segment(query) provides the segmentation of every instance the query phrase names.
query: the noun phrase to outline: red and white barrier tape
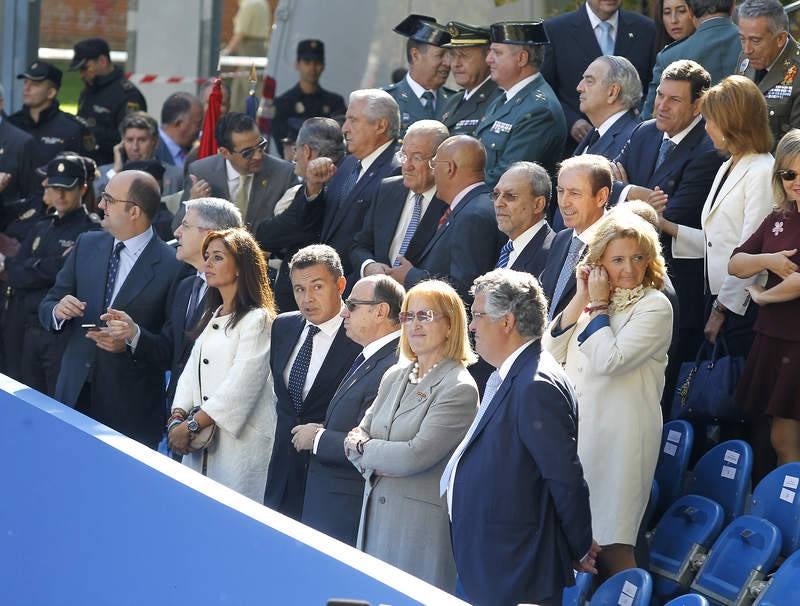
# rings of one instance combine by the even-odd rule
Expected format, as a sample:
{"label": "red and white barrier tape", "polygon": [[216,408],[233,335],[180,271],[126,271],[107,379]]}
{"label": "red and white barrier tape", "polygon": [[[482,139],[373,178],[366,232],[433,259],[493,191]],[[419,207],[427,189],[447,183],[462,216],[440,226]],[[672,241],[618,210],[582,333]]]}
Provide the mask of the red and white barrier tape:
{"label": "red and white barrier tape", "polygon": [[[150,84],[192,84],[201,85],[212,79],[212,77],[180,76],[164,76],[153,74],[126,72],[125,76],[128,80],[137,85]],[[221,72],[218,76],[224,79],[249,76],[249,70],[239,70],[241,71]],[[257,70],[259,78],[263,75],[263,70]]]}

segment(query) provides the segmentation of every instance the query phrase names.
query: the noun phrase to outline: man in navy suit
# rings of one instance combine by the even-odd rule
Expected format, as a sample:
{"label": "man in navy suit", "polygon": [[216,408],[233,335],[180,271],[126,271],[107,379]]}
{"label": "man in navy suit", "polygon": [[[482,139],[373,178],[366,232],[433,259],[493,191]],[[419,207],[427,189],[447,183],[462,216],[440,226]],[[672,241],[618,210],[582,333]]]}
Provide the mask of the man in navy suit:
{"label": "man in navy suit", "polygon": [[290,263],[290,276],[299,311],[280,314],[274,321],[271,334],[270,365],[276,398],[277,420],[274,444],[263,504],[299,521],[302,513],[309,460],[309,450],[297,450],[293,443],[293,429],[302,425],[323,422],[331,399],[362,347],[347,337],[341,314],[343,307],[341,298],[346,283],[341,262],[334,249],[326,245],[312,245],[297,251]]}
{"label": "man in navy suit", "polygon": [[123,171],[112,178],[99,202],[104,213],[102,224],[105,231],[87,232],[79,236],[55,283],[39,306],[39,320],[45,329],[64,332],[68,341],[56,387],[56,399],[81,411],[98,421],[148,446],[156,447],[161,437],[165,420],[163,371],[156,365],[137,361],[125,352],[125,341],[110,336],[108,327],[101,327],[101,317],[111,306],[137,318],[142,328],[157,333],[165,321],[169,291],[181,264],[176,260],[174,251],[155,235],[150,224],[160,205],[160,192],[155,178],[141,171]]}
{"label": "man in navy suit", "polygon": [[389,274],[408,289],[424,279],[438,278],[447,280],[464,300],[468,300],[470,287],[474,279],[494,267],[504,238],[498,229],[490,196],[490,190],[483,181],[486,153],[480,141],[468,135],[457,135],[448,139],[440,145],[435,155],[430,161],[434,169],[434,176],[438,197],[448,205],[436,231],[420,253],[416,264],[412,264],[406,257],[400,257],[401,264],[391,269]]}
{"label": "man in navy suit", "polygon": [[[710,85],[710,74],[695,61],[681,60],[671,64],[663,71],[656,96],[656,118],[642,123],[634,132],[615,163],[617,178],[612,195],[613,203],[629,199],[645,200],[668,221],[700,229],[701,211],[722,161],[705,131],[705,123],[700,113],[700,99]],[[702,338],[704,322],[704,273],[703,259],[674,259],[671,254],[672,238],[662,237],[663,253],[679,299],[680,315],[678,357],[672,359],[676,364],[683,360],[693,359]],[[679,368],[671,364],[667,374]]]}
{"label": "man in navy suit", "polygon": [[363,89],[351,93],[345,122],[342,128],[349,154],[337,167],[330,158],[320,157],[309,162],[306,171],[306,183],[299,198],[302,224],[319,222],[321,226],[321,242],[334,248],[342,260],[345,276],[352,276],[351,282],[356,283],[356,268],[351,265],[349,253],[355,235],[362,227],[367,209],[383,179],[397,173],[399,165],[395,159],[395,146],[400,126],[398,105],[386,91],[375,89]]}
{"label": "man in navy suit", "polygon": [[448,206],[436,196],[436,186],[429,162],[442,142],[448,138],[448,129],[440,122],[433,120],[423,120],[412,124],[405,136],[398,156],[402,166],[402,177],[385,178],[379,187],[367,213],[361,231],[356,234],[350,256],[353,265],[362,276],[388,272],[399,263],[398,257],[403,256],[412,264],[416,263],[418,256],[436,231],[439,220]]}
{"label": "man in navy suit", "polygon": [[544,24],[550,41],[541,73],[555,90],[563,108],[572,142],[565,151],[569,153],[574,145],[581,141],[593,127],[581,112],[576,87],[587,66],[600,55],[613,55],[627,57],[635,67],[641,83],[649,83],[655,58],[655,25],[650,18],[620,8],[621,0],[589,0],[575,11],[551,18]]}
{"label": "man in navy suit", "polygon": [[544,269],[555,234],[546,221],[545,214],[551,195],[552,186],[550,176],[540,165],[530,162],[517,162],[506,171],[492,192],[492,196],[498,228],[509,238],[501,250],[497,265],[498,268],[507,268],[526,272],[538,278]]}
{"label": "man in navy suit", "polygon": [[207,287],[205,280],[205,262],[202,252],[202,245],[206,235],[211,231],[243,226],[241,212],[230,202],[216,198],[199,198],[187,201],[185,215],[175,234],[178,241],[176,258],[191,266],[196,271],[174,283],[170,296],[170,307],[167,319],[159,332],[153,332],[137,324],[133,318],[123,311],[113,310],[100,318],[107,321],[112,336],[125,339],[134,359],[156,365],[164,371],[170,370],[170,379],[166,394],[166,410],[170,410],[176,387],[191,352],[194,339],[189,333],[197,323],[203,312]]}
{"label": "man in navy suit", "polygon": [[182,171],[187,155],[200,131],[203,121],[203,107],[198,97],[186,92],[177,92],[172,94],[165,100],[161,110],[161,126],[159,130],[159,142],[155,152],[156,157],[162,164],[178,166]]}
{"label": "man in navy suit", "polygon": [[448,463],[441,478],[440,491],[447,499],[454,556],[464,599],[478,606],[526,603],[561,606],[563,589],[574,584],[574,569],[593,572],[599,547],[593,539],[588,489],[577,453],[577,400],[565,371],[549,354],[541,350],[540,338],[545,327],[546,301],[536,279],[528,274],[500,268],[475,280],[470,330],[475,334],[476,351],[496,369],[490,378],[475,420]]}
{"label": "man in navy suit", "polygon": [[397,363],[400,332],[399,316],[405,292],[402,286],[388,276],[378,274],[361,279],[354,287],[341,312],[347,336],[363,348],[330,401],[324,423],[309,423],[293,428],[293,442],[297,451],[311,451],[302,517],[304,523],[355,547],[357,537],[364,489],[364,479],[344,454],[344,442],[346,435],[361,422],[365,412],[375,398],[383,375],[389,367]]}

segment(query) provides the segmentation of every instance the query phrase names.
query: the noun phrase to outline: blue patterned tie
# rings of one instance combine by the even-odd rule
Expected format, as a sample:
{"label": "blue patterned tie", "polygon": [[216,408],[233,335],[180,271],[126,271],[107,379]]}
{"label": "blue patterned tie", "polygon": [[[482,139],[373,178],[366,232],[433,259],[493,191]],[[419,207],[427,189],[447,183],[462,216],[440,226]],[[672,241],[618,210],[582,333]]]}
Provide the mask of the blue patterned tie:
{"label": "blue patterned tie", "polygon": [[430,91],[426,91],[422,94],[421,99],[425,100],[424,107],[426,113],[429,118],[433,118],[435,114],[435,99],[434,94]]}
{"label": "blue patterned tie", "polygon": [[570,247],[556,285],[548,313],[548,321],[551,321],[554,316],[554,312],[570,278],[575,274],[575,269],[583,250],[584,244],[577,236],[573,236]]}
{"label": "blue patterned tie", "polygon": [[190,326],[191,320],[195,315],[200,299],[200,292],[204,283],[204,281],[202,277],[198,275],[194,279],[189,301],[188,304],[186,314],[186,326]]}
{"label": "blue patterned tie", "polygon": [[597,25],[601,29],[600,44],[601,50],[604,55],[613,55],[615,43],[612,33],[612,25],[606,21],[602,21]]}
{"label": "blue patterned tie", "polygon": [[345,201],[351,192],[358,180],[358,178],[362,169],[362,165],[360,161],[358,161],[355,166],[351,174],[347,177],[346,181],[342,184],[339,201],[340,204]]}
{"label": "blue patterned tie", "polygon": [[514,249],[512,240],[508,240],[506,244],[501,249],[498,261],[495,268],[504,268],[509,264],[510,254]]}
{"label": "blue patterned tie", "polygon": [[303,402],[303,392],[310,363],[313,347],[313,337],[320,331],[319,327],[309,324],[306,338],[299,351],[290,371],[288,387],[289,395],[295,411],[299,415],[301,411]]}
{"label": "blue patterned tie", "polygon": [[118,242],[115,246],[112,254],[109,260],[107,274],[104,298],[104,311],[108,309],[111,305],[113,297],[117,275],[119,270],[120,256],[121,251],[126,245],[122,242]]}
{"label": "blue patterned tie", "polygon": [[672,150],[674,150],[676,146],[674,142],[667,138],[662,140],[654,170],[654,172],[658,170]]}
{"label": "blue patterned tie", "polygon": [[401,264],[399,257],[405,256],[408,248],[420,221],[423,197],[423,194],[416,194],[414,200],[414,204],[411,218],[407,228],[397,256],[393,263],[393,267],[397,267]]}

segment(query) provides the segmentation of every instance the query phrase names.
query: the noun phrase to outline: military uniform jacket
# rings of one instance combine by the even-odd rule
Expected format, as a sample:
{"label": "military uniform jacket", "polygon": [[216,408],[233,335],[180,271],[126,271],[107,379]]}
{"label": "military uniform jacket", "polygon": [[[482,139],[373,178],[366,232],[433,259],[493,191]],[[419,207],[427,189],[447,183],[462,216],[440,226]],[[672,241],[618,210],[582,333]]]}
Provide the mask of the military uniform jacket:
{"label": "military uniform jacket", "polygon": [[451,135],[472,135],[492,102],[501,92],[493,80],[487,79],[469,99],[464,100],[465,90],[461,90],[451,96],[446,103],[441,120],[449,130]]}
{"label": "military uniform jacket", "polygon": [[40,167],[45,165],[57,155],[62,152],[69,151],[82,155],[90,155],[94,150],[94,141],[85,123],[80,119],[59,109],[59,104],[56,99],[47,109],[40,113],[38,122],[34,121],[30,114],[29,109],[25,107],[9,117],[9,121],[19,128],[27,132],[34,138],[33,161],[35,167]]}
{"label": "military uniform jacket", "polygon": [[288,120],[292,118],[298,118],[304,120],[314,117],[330,117],[344,115],[347,110],[342,96],[324,89],[320,87],[316,93],[310,94],[304,93],[298,83],[292,88],[274,99],[275,115],[272,122],[272,133],[281,154],[283,154],[283,145],[281,140],[289,134]]}
{"label": "military uniform jacket", "polygon": [[400,138],[402,138],[410,125],[420,120],[427,119],[441,120],[448,100],[454,94],[452,90],[442,87],[436,91],[435,108],[433,114],[424,106],[411,88],[405,78],[399,82],[388,86],[384,88],[395,100],[398,104],[400,112],[401,124]]}
{"label": "military uniform jacket", "polygon": [[39,304],[55,281],[56,276],[64,264],[67,255],[73,247],[78,236],[86,231],[99,229],[99,223],[88,214],[82,206],[60,218],[54,215],[39,221],[32,228],[23,242],[17,255],[6,259],[6,266],[9,286],[14,290],[14,296],[23,298],[26,320],[30,326],[38,326],[37,312]]}
{"label": "military uniform jacket", "polygon": [[89,128],[95,138],[96,148],[91,156],[99,165],[113,163],[113,146],[120,141],[118,126],[127,113],[135,111],[147,111],[146,101],[137,87],[127,80],[120,68],[116,67],[109,75],[96,77],[91,85],[86,86],[81,92],[78,105],[78,115],[86,120]]}
{"label": "military uniform jacket", "polygon": [[486,182],[491,189],[495,186],[501,175],[516,161],[536,161],[552,174],[556,163],[561,157],[567,133],[566,122],[562,108],[552,89],[540,74],[515,94],[510,101],[503,103],[505,97],[501,96],[493,101],[475,131],[474,136],[482,141],[487,151]]}
{"label": "military uniform jacket", "polygon": [[[775,140],[775,146],[790,129],[800,127],[800,78],[798,78],[798,69],[800,69],[800,49],[797,42],[793,37],[789,36],[786,46],[774,63],[772,67],[757,85],[765,96],[768,109],[769,124]],[[740,54],[737,72],[754,81],[756,71],[749,63],[748,59]]]}

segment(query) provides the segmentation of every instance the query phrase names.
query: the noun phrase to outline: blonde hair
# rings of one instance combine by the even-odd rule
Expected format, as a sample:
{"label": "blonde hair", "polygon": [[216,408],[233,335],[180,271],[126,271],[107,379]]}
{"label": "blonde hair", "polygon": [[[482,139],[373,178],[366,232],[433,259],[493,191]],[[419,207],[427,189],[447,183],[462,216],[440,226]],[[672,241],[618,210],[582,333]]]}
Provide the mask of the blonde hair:
{"label": "blonde hair", "polygon": [[[427,299],[448,319],[450,326],[444,353],[445,357],[456,361],[466,366],[475,362],[477,358],[470,345],[467,328],[468,324],[466,311],[463,302],[453,287],[441,280],[427,280],[417,284],[408,291],[402,305],[402,312],[406,312],[415,297],[422,297]],[[407,334],[407,324],[403,324],[400,340],[400,350],[402,355],[410,360],[416,360],[417,356],[410,347]]]}
{"label": "blonde hair", "polygon": [[739,75],[733,75],[726,78],[708,90],[702,100],[701,112],[705,118],[716,124],[725,140],[725,150],[732,154],[767,153],[771,151],[774,140],[768,123],[768,108],[763,94],[750,79]]}
{"label": "blonde hair", "polygon": [[661,251],[661,246],[657,232],[651,224],[632,212],[610,212],[600,222],[588,247],[588,253],[578,266],[577,271],[586,266],[597,266],[610,243],[616,239],[627,238],[634,239],[648,257],[648,264],[642,283],[643,287],[651,287],[659,290],[663,290],[666,267]]}
{"label": "blonde hair", "polygon": [[788,169],[789,165],[800,158],[800,129],[792,129],[781,139],[776,148],[775,153],[775,158],[772,176],[772,187],[774,196],[775,208],[784,212],[795,212],[797,209],[797,205],[787,197],[782,180],[778,172],[782,170]]}

